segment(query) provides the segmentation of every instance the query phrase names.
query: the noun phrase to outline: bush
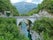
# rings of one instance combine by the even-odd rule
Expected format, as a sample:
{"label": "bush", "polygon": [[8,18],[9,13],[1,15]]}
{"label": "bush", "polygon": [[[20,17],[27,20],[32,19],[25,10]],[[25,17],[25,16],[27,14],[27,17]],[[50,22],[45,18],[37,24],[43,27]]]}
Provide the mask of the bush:
{"label": "bush", "polygon": [[27,40],[29,39],[24,36],[22,36],[24,35],[20,33],[19,29],[16,25],[16,21],[15,18],[0,18],[0,40]]}
{"label": "bush", "polygon": [[43,38],[46,40],[52,40],[53,38],[53,19],[51,18],[43,18],[40,20],[38,20],[34,22],[34,25],[32,29],[39,33],[42,33],[43,31]]}

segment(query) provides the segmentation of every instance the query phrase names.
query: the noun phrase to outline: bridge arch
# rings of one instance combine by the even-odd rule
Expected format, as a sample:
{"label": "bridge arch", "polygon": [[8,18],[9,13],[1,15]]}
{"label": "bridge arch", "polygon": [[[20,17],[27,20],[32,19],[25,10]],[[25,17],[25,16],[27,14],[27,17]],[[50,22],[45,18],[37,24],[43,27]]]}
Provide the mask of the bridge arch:
{"label": "bridge arch", "polygon": [[17,25],[19,25],[19,23],[23,21],[27,24],[32,23],[30,24],[35,23],[33,22],[37,19],[26,18],[28,19],[24,19],[20,18],[22,19],[17,19]]}
{"label": "bridge arch", "polygon": [[18,25],[21,25],[22,22],[25,22],[27,25],[32,24],[32,21],[27,19],[28,20],[23,20],[19,21]]}

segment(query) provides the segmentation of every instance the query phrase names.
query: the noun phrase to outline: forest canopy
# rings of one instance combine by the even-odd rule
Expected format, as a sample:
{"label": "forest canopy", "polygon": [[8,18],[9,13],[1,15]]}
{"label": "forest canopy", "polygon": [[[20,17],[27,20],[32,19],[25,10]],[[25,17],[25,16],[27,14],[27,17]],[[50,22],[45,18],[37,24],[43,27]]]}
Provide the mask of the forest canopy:
{"label": "forest canopy", "polygon": [[0,0],[0,11],[10,11],[15,17],[17,15],[18,17],[19,14],[17,10],[10,2],[10,0]]}
{"label": "forest canopy", "polygon": [[28,40],[28,38],[27,38],[22,34],[20,32],[19,28],[17,27],[15,18],[0,18],[0,40]]}

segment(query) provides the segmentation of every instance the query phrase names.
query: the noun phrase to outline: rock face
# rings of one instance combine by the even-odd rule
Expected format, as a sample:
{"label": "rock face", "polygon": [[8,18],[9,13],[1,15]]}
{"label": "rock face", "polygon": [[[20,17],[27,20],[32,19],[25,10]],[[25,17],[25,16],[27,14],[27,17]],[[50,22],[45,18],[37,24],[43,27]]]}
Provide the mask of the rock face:
{"label": "rock face", "polygon": [[53,17],[51,14],[44,10],[43,10],[39,12],[39,15],[45,17]]}
{"label": "rock face", "polygon": [[38,19],[42,17],[46,17],[53,18],[53,15],[52,15],[46,11],[44,10],[40,10],[38,14],[33,14],[32,17],[36,17]]}
{"label": "rock face", "polygon": [[11,12],[9,11],[2,11],[4,12],[0,12],[0,17],[8,16],[12,16]]}
{"label": "rock face", "polygon": [[32,30],[31,31],[32,40],[42,40],[42,39],[38,33]]}

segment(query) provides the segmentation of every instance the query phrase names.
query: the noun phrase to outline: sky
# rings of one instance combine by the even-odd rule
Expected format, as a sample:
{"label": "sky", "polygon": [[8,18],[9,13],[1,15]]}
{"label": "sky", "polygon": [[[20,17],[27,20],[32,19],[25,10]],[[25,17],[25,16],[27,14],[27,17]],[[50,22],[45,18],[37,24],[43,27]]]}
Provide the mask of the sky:
{"label": "sky", "polygon": [[25,1],[23,2],[33,3],[38,4],[42,2],[44,0],[9,0],[12,2],[10,3],[15,3]]}

